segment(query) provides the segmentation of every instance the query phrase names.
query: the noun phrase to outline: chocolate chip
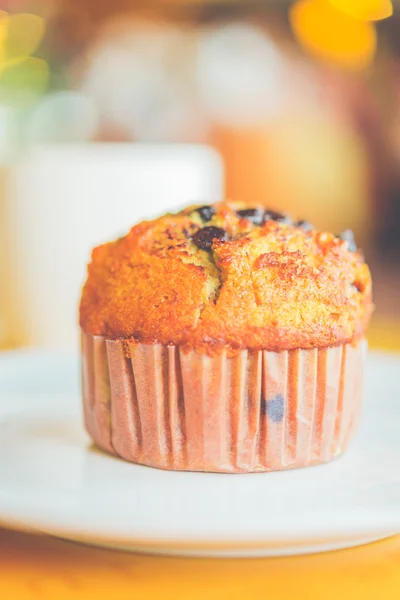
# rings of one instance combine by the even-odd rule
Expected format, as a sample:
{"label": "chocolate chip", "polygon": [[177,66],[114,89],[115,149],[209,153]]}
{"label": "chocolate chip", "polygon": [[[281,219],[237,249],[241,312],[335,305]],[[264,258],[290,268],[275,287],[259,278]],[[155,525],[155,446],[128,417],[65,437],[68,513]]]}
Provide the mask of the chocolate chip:
{"label": "chocolate chip", "polygon": [[305,231],[310,231],[314,229],[313,225],[307,221],[303,220],[300,220],[295,223],[295,227],[299,228]]}
{"label": "chocolate chip", "polygon": [[354,232],[349,229],[348,229],[343,232],[336,237],[338,237],[343,241],[348,243],[348,247],[350,251],[351,252],[355,252],[357,249],[357,245],[355,241]]}
{"label": "chocolate chip", "polygon": [[285,411],[284,406],[284,399],[281,394],[277,394],[276,396],[271,399],[266,401],[264,407],[265,405],[265,412],[270,419],[275,423],[279,423],[283,420]]}
{"label": "chocolate chip", "polygon": [[275,211],[270,210],[266,210],[264,214],[264,217],[263,222],[272,221],[270,220],[280,223],[290,225],[293,223],[292,219],[289,215]]}
{"label": "chocolate chip", "polygon": [[224,229],[213,226],[209,226],[198,230],[193,236],[193,242],[201,249],[206,250],[210,250],[215,239],[219,241],[226,241],[228,238],[228,234]]}
{"label": "chocolate chip", "polygon": [[262,210],[258,209],[244,209],[236,212],[242,218],[250,221],[255,225],[262,225],[264,218],[264,214]]}
{"label": "chocolate chip", "polygon": [[197,211],[200,216],[203,222],[207,222],[211,220],[215,213],[215,209],[213,206],[205,205],[195,210]]}

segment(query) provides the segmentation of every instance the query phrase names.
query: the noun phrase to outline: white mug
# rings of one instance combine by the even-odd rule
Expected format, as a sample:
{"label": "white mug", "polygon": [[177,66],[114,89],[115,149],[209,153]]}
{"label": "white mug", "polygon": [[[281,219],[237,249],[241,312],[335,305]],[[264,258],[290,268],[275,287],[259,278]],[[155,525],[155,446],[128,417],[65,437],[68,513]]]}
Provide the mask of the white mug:
{"label": "white mug", "polygon": [[0,260],[5,261],[0,291],[5,302],[6,324],[10,327],[9,336],[15,343],[31,346],[68,348],[78,344],[78,303],[91,250],[95,246],[124,234],[137,222],[180,207],[185,204],[217,201],[223,197],[223,175],[222,162],[215,151],[205,146],[130,144],[113,144],[55,145],[32,148],[25,157],[10,169],[6,195],[5,216],[2,223]]}

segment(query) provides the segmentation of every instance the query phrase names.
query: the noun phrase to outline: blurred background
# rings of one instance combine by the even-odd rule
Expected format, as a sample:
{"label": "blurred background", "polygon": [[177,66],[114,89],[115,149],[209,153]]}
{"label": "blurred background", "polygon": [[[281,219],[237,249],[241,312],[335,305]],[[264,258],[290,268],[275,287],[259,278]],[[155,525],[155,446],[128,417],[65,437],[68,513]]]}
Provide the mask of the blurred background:
{"label": "blurred background", "polygon": [[387,0],[13,0],[0,2],[0,348],[34,345],[68,348],[77,343],[77,303],[91,247],[127,231],[136,220],[191,202],[213,201],[224,197],[259,203],[308,219],[318,228],[336,231],[352,228],[372,268],[375,285],[376,314],[370,337],[374,345],[400,346],[400,6]]}

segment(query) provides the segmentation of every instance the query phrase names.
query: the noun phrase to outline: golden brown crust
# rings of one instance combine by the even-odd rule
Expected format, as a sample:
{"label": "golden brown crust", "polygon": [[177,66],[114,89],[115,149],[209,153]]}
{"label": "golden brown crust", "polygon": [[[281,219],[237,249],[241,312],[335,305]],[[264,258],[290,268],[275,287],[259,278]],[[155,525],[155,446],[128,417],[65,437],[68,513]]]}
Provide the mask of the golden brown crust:
{"label": "golden brown crust", "polygon": [[[331,346],[351,342],[365,333],[372,311],[372,288],[370,272],[360,252],[350,252],[348,244],[331,234],[311,231],[271,221],[258,225],[237,215],[239,204],[221,203],[214,206],[216,213],[209,221],[203,222],[194,206],[176,215],[170,215],[134,226],[126,237],[94,249],[80,308],[80,324],[85,332],[113,339],[135,339],[141,342],[185,345],[209,352],[222,348],[232,351],[242,348],[280,350]],[[221,228],[228,233],[229,241],[214,240],[210,251],[199,249],[191,239],[200,228],[210,226]]]}

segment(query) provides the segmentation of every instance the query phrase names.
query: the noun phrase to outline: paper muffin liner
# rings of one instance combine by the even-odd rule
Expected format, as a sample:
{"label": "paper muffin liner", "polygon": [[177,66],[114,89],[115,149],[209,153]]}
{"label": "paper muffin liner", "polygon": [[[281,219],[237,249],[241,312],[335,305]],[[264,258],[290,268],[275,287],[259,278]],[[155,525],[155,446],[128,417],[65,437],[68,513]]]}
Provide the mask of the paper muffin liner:
{"label": "paper muffin liner", "polygon": [[303,467],[332,460],[345,450],[358,423],[361,409],[363,374],[367,343],[363,339],[356,345],[345,345],[331,348],[277,352],[244,350],[229,358],[224,351],[213,357],[192,350],[188,352],[175,345],[141,344],[110,340],[82,333],[82,369],[84,418],[87,431],[96,445],[129,461],[163,469],[238,473],[243,472],[271,471]]}

